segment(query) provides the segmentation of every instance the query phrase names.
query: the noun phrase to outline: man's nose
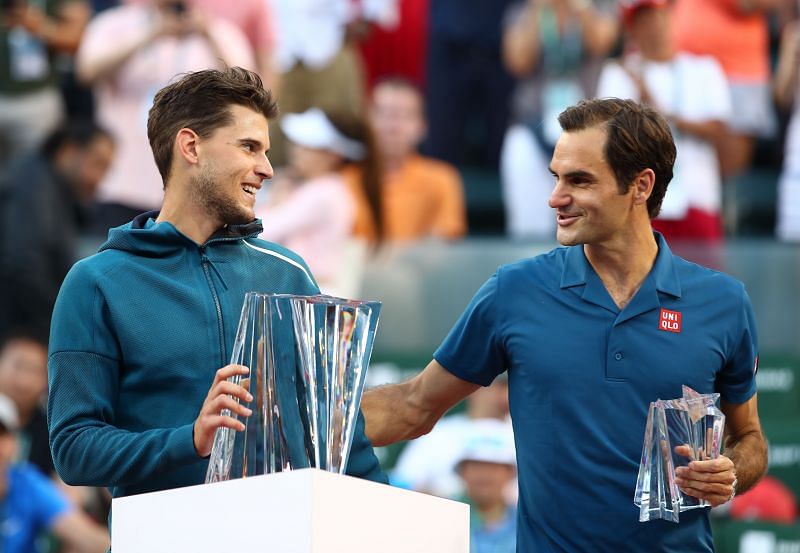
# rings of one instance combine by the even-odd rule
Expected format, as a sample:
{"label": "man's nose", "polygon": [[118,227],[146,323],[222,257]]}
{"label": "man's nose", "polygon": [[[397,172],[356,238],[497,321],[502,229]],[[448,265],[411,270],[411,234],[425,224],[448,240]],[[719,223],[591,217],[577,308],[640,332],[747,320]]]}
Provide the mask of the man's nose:
{"label": "man's nose", "polygon": [[256,166],[255,173],[263,180],[268,179],[272,179],[274,173],[273,168],[266,155],[263,162]]}
{"label": "man's nose", "polygon": [[564,186],[563,186],[557,181],[548,200],[549,207],[555,209],[569,205],[571,203],[571,199]]}

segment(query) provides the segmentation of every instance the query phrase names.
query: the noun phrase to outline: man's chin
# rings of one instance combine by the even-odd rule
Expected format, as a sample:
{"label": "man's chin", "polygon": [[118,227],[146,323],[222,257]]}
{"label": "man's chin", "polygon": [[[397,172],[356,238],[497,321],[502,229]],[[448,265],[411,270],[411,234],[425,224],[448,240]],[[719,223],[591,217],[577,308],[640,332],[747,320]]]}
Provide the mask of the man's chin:
{"label": "man's chin", "polygon": [[558,229],[556,234],[556,238],[559,243],[563,246],[573,246],[577,245],[581,243],[577,234],[560,229]]}

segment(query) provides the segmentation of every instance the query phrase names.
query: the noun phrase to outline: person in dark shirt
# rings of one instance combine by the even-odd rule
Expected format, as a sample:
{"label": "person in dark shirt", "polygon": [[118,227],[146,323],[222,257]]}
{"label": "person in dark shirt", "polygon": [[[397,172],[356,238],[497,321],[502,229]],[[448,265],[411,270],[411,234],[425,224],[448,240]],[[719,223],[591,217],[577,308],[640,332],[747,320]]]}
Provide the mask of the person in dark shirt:
{"label": "person in dark shirt", "polygon": [[84,223],[84,206],[91,201],[100,180],[107,170],[114,154],[114,145],[108,133],[93,123],[86,121],[73,121],[64,124],[50,136],[38,153],[19,159],[0,182],[0,302],[4,307],[0,312],[0,336],[15,327],[48,328],[53,305],[62,281],[79,255],[79,235]]}

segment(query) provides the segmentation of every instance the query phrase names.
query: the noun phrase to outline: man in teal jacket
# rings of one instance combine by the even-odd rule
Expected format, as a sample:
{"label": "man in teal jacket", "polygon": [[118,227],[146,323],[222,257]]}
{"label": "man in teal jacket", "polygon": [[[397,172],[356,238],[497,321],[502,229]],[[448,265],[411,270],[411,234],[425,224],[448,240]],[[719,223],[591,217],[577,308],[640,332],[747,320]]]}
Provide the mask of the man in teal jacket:
{"label": "man in teal jacket", "polygon": [[[319,289],[304,261],[291,251],[255,238],[262,229],[253,212],[256,192],[273,173],[266,154],[269,148],[268,120],[276,115],[276,105],[255,74],[239,68],[193,72],[158,92],[148,118],[148,133],[156,163],[164,181],[165,196],[161,211],[143,214],[127,225],[113,229],[99,253],[76,264],[63,283],[53,315],[50,346],[48,416],[52,454],[57,472],[68,484],[109,486],[114,497],[202,483],[216,430],[221,427],[243,429],[241,421],[220,415],[224,408],[246,417],[250,411],[230,396],[249,402],[247,390],[226,380],[248,370],[238,365],[227,365],[245,292],[252,290],[315,295]],[[350,475],[385,481],[360,417],[347,471]]]}

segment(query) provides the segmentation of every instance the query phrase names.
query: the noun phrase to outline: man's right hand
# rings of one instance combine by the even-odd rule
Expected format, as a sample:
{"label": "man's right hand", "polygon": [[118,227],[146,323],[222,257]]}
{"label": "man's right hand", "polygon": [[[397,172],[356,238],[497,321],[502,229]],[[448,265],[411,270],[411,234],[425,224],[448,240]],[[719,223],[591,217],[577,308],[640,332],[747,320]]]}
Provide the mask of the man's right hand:
{"label": "man's right hand", "polygon": [[241,365],[228,365],[218,370],[198,416],[194,424],[193,436],[195,449],[200,457],[206,457],[210,455],[212,448],[215,434],[217,429],[223,427],[241,431],[246,427],[243,423],[232,416],[222,416],[221,411],[227,408],[233,414],[237,414],[243,417],[249,416],[253,411],[241,403],[250,403],[254,399],[246,388],[228,381],[229,378],[238,375],[249,375],[249,369]]}

